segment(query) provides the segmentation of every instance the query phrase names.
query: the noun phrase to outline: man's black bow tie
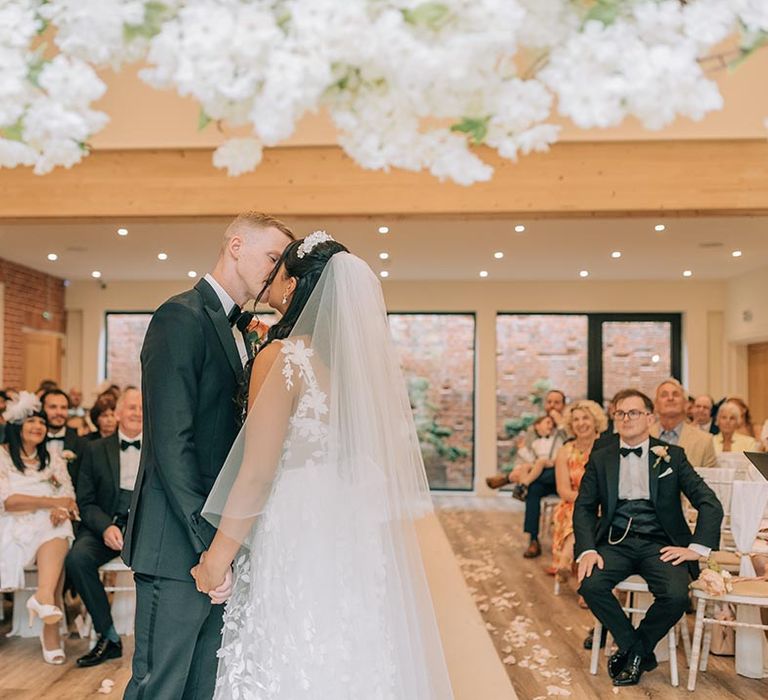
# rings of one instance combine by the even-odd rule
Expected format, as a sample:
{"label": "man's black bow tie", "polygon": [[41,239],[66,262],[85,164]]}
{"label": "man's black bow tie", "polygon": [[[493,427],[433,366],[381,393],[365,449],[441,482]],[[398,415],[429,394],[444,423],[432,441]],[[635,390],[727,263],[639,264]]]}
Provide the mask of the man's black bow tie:
{"label": "man's black bow tie", "polygon": [[141,441],[137,440],[133,441],[121,440],[120,443],[120,449],[123,451],[127,450],[130,447],[134,447],[137,449],[141,449]]}
{"label": "man's black bow tie", "polygon": [[630,448],[620,447],[620,453],[621,457],[626,457],[631,454],[635,454],[638,457],[642,457],[642,447]]}
{"label": "man's black bow tie", "polygon": [[48,442],[55,441],[59,441],[64,442],[65,438],[63,435],[59,436],[60,435],[50,435],[50,433],[47,437]]}
{"label": "man's black bow tie", "polygon": [[243,311],[238,318],[235,323],[238,329],[241,333],[245,333],[253,318],[254,318],[254,314],[247,311]]}
{"label": "man's black bow tie", "polygon": [[241,308],[235,304],[228,314],[227,316],[230,326],[234,326],[240,316],[242,312]]}

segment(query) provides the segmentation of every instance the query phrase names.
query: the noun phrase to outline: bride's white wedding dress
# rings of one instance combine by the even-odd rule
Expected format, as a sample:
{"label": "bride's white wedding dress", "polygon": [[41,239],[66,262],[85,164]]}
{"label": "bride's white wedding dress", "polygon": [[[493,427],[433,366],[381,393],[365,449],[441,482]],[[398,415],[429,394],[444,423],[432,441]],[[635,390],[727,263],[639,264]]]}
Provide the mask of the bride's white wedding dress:
{"label": "bride's white wedding dress", "polygon": [[[410,423],[400,425],[405,394],[397,393],[394,406],[375,406],[374,397],[358,395],[369,392],[371,383],[392,381],[392,377],[342,377],[336,365],[334,344],[318,347],[318,319],[313,319],[314,343],[311,332],[284,340],[268,394],[273,404],[278,387],[290,400],[282,448],[269,480],[269,495],[257,509],[259,516],[235,561],[233,593],[226,607],[215,700],[448,700],[452,694],[408,504],[394,501],[416,498],[414,482],[409,483],[404,469],[423,465],[413,454],[415,434]],[[279,431],[262,425],[261,441]],[[346,260],[335,265],[337,287]],[[391,467],[390,459],[416,462]],[[239,494],[231,496],[222,513],[236,500],[242,501]],[[242,470],[250,462],[246,445]],[[243,432],[246,441],[253,408]],[[357,361],[345,357],[346,369]],[[371,420],[377,427],[367,434]],[[322,304],[329,304],[327,289]]]}

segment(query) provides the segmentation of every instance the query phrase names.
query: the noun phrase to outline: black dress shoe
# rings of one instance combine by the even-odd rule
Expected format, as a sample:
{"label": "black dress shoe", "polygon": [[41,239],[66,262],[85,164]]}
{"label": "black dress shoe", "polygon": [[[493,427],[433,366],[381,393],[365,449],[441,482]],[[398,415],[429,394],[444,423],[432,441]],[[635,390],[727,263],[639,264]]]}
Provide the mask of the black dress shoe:
{"label": "black dress shoe", "polygon": [[621,687],[626,686],[632,686],[638,684],[644,670],[644,658],[641,654],[633,652],[627,658],[625,666],[613,679],[613,685]]}
{"label": "black dress shoe", "polygon": [[110,659],[119,658],[122,656],[122,646],[121,642],[115,642],[105,637],[100,637],[92,650],[78,659],[76,663],[78,667],[90,667],[98,665]]}
{"label": "black dress shoe", "polygon": [[[583,648],[587,650],[592,650],[593,644],[594,628],[591,628],[583,642]],[[603,626],[600,639],[600,648],[604,648],[607,640],[607,634],[608,632],[606,627]]]}
{"label": "black dress shoe", "polygon": [[607,663],[607,668],[609,676],[614,679],[623,671],[626,665],[629,655],[629,651],[617,651],[610,656]]}

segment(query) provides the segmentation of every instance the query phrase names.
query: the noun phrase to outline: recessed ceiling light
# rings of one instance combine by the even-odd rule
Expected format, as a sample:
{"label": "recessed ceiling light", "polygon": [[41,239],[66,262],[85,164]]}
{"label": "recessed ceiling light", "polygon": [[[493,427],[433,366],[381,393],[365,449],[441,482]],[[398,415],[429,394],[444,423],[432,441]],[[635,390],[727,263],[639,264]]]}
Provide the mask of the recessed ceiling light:
{"label": "recessed ceiling light", "polygon": [[682,273],[684,277],[691,277],[693,274],[694,273],[690,270],[686,270]]}
{"label": "recessed ceiling light", "polygon": [[660,361],[660,357],[658,354],[654,354],[651,358],[652,363],[657,363]]}
{"label": "recessed ceiling light", "polygon": [[50,261],[54,262],[58,260],[58,255],[54,253],[50,253],[47,255],[47,259]]}
{"label": "recessed ceiling light", "polygon": [[163,261],[167,260],[168,256],[166,253],[162,252],[157,255],[158,260]]}
{"label": "recessed ceiling light", "polygon": [[118,235],[123,237],[128,235],[128,230],[125,228],[118,228],[117,231]]}
{"label": "recessed ceiling light", "polygon": [[497,259],[503,259],[504,257],[504,253],[500,251],[494,253],[494,258]]}
{"label": "recessed ceiling light", "polygon": [[188,271],[187,275],[189,278],[193,278],[197,277],[197,272],[193,270],[189,270],[191,271]]}
{"label": "recessed ceiling light", "polygon": [[479,272],[479,276],[482,278],[484,278],[488,277],[488,271],[483,270]]}
{"label": "recessed ceiling light", "polygon": [[589,271],[585,270],[581,270],[579,273],[579,276],[583,278],[585,278],[589,276]]}
{"label": "recessed ceiling light", "polygon": [[388,226],[381,226],[378,228],[378,232],[381,234],[385,234],[389,233],[390,230]]}
{"label": "recessed ceiling light", "polygon": [[379,273],[381,278],[388,278],[389,276],[389,272],[385,270],[383,270]]}
{"label": "recessed ceiling light", "polygon": [[93,272],[92,270],[91,276],[96,279],[97,279],[101,278],[102,274],[100,271],[96,270],[94,270]]}
{"label": "recessed ceiling light", "polygon": [[737,258],[742,256],[742,251],[740,250],[735,250],[731,252],[732,257]]}
{"label": "recessed ceiling light", "polygon": [[389,257],[389,253],[385,252],[381,252],[378,257],[382,260],[388,260],[390,256]]}
{"label": "recessed ceiling light", "polygon": [[622,253],[619,251],[614,251],[611,253],[611,257],[615,259],[621,258],[622,257]]}
{"label": "recessed ceiling light", "polygon": [[514,229],[515,231],[516,232],[521,233],[525,231],[526,229],[527,228],[523,225],[516,225]]}
{"label": "recessed ceiling light", "polygon": [[661,232],[665,231],[666,227],[664,224],[659,224],[655,225],[655,231],[660,232]]}

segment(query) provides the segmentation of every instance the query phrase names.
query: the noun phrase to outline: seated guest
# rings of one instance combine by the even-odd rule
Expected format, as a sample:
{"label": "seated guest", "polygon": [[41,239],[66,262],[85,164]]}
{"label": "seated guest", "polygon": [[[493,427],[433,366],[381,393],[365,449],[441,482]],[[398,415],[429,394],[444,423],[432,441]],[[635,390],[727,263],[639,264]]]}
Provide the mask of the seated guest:
{"label": "seated guest", "polygon": [[[608,660],[608,671],[615,686],[637,685],[643,672],[656,668],[654,648],[686,611],[689,602],[688,587],[690,574],[697,575],[698,561],[719,546],[723,509],[717,497],[691,466],[681,448],[664,443],[650,436],[654,405],[648,397],[633,388],[617,394],[614,419],[618,428],[619,440],[591,453],[574,507],[573,520],[580,592],[593,614],[611,633],[619,648]],[[654,601],[636,630],[612,592],[616,585],[632,574],[640,574],[647,583]],[[698,513],[695,531],[692,536],[683,514],[681,495],[685,495]]]}
{"label": "seated guest", "polygon": [[67,571],[92,618],[99,639],[92,650],[77,661],[79,667],[94,666],[122,655],[121,640],[114,627],[108,600],[99,576],[98,568],[118,556],[123,546],[123,536],[139,465],[142,427],[141,393],[135,388],[124,392],[117,403],[118,430],[113,435],[90,443],[83,461],[77,493],[78,503],[82,516],[82,526],[66,562]]}
{"label": "seated guest", "polygon": [[713,437],[714,447],[717,454],[728,452],[758,451],[760,447],[759,443],[753,438],[737,431],[743,423],[743,413],[739,405],[729,399],[720,406],[717,415],[717,423],[720,432]]}
{"label": "seated guest", "polygon": [[575,437],[560,448],[555,459],[555,471],[557,492],[562,502],[556,507],[553,517],[553,565],[557,575],[563,582],[569,577],[573,564],[574,539],[572,517],[574,505],[587,461],[597,438],[607,427],[607,418],[601,407],[597,403],[587,400],[581,400],[569,405],[564,414],[564,424],[569,434]]}
{"label": "seated guest", "polygon": [[661,383],[656,389],[655,410],[659,424],[651,429],[652,436],[670,444],[682,447],[690,464],[696,468],[716,466],[716,457],[712,440],[710,436],[687,423],[686,409],[687,405],[687,394],[678,380],[671,378]]}
{"label": "seated guest", "polygon": [[717,434],[719,430],[713,417],[714,401],[711,396],[704,394],[695,398],[692,412],[693,416],[692,421],[693,426],[706,433]]}
{"label": "seated guest", "polygon": [[47,392],[54,390],[59,389],[58,383],[55,381],[50,379],[46,379],[41,381],[35,393],[38,397],[42,398],[42,395]]}
{"label": "seated guest", "polygon": [[65,658],[59,633],[59,624],[63,616],[64,561],[73,537],[72,519],[79,518],[69,473],[62,458],[46,449],[46,418],[40,411],[40,402],[34,394],[22,392],[19,399],[9,404],[6,410],[8,444],[0,447],[0,589],[19,589],[25,586],[24,567],[36,564],[38,571],[37,591],[27,602],[30,620],[37,614],[44,623],[41,639],[43,658],[49,664],[64,664]]}
{"label": "seated guest", "polygon": [[756,439],[757,437],[749,407],[744,400],[738,397],[729,397],[724,400],[738,406],[741,412],[741,424],[736,432],[750,437]]}
{"label": "seated guest", "polygon": [[114,434],[117,428],[117,419],[115,414],[116,404],[116,398],[110,393],[104,393],[98,397],[90,411],[90,417],[92,425],[97,429],[88,435],[88,440],[96,440],[108,437]]}
{"label": "seated guest", "polygon": [[553,465],[550,455],[554,438],[555,425],[553,419],[548,415],[544,415],[535,420],[531,426],[537,437],[530,445],[522,444],[516,456],[520,462],[508,475],[508,482],[515,484],[512,496],[525,501],[529,484],[540,476],[544,467]]}
{"label": "seated guest", "polygon": [[82,404],[83,395],[81,390],[74,387],[72,387],[69,392],[70,405],[69,412],[70,417],[76,416],[77,417],[85,417],[86,411]]}
{"label": "seated guest", "polygon": [[49,452],[65,458],[72,483],[76,486],[79,467],[85,443],[76,430],[67,426],[69,399],[65,392],[59,389],[50,389],[42,394],[40,398],[43,412],[46,417],[48,428],[48,432],[46,444]]}

